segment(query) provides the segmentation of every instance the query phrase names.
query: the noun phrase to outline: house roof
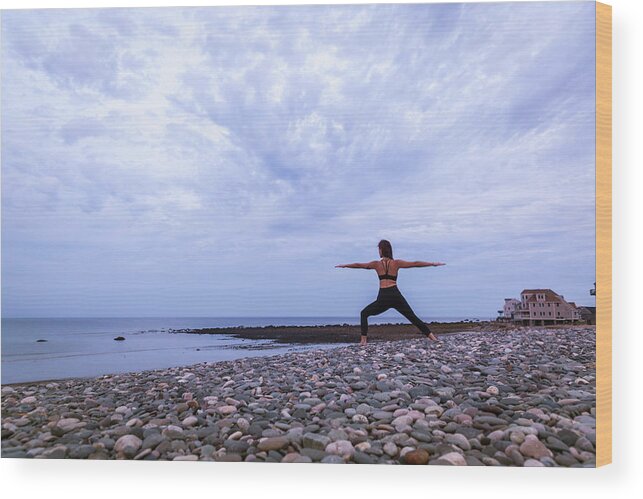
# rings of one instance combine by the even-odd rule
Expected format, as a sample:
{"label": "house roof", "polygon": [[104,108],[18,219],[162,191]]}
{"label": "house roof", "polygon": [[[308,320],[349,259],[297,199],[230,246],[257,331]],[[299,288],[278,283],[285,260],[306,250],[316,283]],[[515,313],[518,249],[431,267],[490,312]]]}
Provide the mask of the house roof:
{"label": "house roof", "polygon": [[577,309],[581,315],[588,316],[596,315],[596,307],[578,306],[577,305]]}
{"label": "house roof", "polygon": [[545,302],[551,302],[568,303],[575,307],[575,304],[572,302],[566,302],[563,297],[559,295],[550,289],[526,289],[521,292],[521,295],[528,294],[532,295],[525,301],[528,303],[538,302],[535,294],[545,294]]}
{"label": "house roof", "polygon": [[527,301],[536,301],[536,294],[544,294],[546,301],[555,301],[563,299],[559,295],[550,289],[542,289],[540,290],[524,290],[520,295],[528,294],[532,294]]}

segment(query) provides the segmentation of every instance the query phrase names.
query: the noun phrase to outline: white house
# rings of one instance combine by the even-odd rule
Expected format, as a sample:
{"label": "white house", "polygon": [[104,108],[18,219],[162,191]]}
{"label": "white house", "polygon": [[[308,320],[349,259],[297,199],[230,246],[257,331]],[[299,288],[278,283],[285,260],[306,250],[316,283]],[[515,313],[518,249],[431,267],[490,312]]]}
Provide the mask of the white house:
{"label": "white house", "polygon": [[556,293],[550,289],[526,289],[521,292],[521,301],[514,300],[517,304],[511,302],[508,304],[509,299],[505,299],[505,310],[509,310],[515,306],[513,310],[513,318],[514,322],[526,325],[549,325],[565,323],[573,323],[581,320],[581,316],[580,311],[574,302],[567,302],[562,295]]}

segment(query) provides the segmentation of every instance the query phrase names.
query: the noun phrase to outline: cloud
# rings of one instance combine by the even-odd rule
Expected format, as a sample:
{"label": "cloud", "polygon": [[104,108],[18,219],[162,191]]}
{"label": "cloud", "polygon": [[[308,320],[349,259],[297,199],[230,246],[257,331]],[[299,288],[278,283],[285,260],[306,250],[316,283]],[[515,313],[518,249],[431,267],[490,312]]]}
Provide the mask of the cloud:
{"label": "cloud", "polygon": [[[374,276],[335,272],[334,265],[344,260],[372,260],[378,238],[390,238],[401,257],[448,260],[448,266],[432,274],[417,271],[404,276],[404,289],[432,315],[493,314],[501,300],[529,285],[550,287],[582,303],[594,277],[594,23],[592,3],[566,2],[547,4],[464,4],[195,8],[33,10],[7,11],[2,16],[3,166],[3,312],[7,315],[194,315],[351,315],[369,294]],[[323,299],[331,288],[340,289],[340,301]]]}

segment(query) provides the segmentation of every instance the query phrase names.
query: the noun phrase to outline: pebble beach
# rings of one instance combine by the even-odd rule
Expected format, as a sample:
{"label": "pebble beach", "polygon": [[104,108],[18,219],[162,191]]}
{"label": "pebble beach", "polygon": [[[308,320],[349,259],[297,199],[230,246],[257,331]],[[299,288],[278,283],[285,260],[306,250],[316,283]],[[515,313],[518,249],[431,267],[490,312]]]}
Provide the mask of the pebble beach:
{"label": "pebble beach", "polygon": [[557,329],[526,328],[502,329],[444,334],[436,344],[423,338],[373,342],[362,348],[357,345],[164,369],[87,378],[2,386],[2,457],[308,463],[409,464],[415,465],[595,467],[595,328],[577,326]]}

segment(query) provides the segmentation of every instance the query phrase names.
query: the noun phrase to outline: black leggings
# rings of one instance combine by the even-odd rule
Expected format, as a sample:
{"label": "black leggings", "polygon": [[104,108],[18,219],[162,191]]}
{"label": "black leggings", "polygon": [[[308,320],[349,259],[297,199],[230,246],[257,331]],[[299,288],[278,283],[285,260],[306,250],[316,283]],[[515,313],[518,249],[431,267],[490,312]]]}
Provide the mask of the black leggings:
{"label": "black leggings", "polygon": [[361,311],[361,336],[367,336],[368,324],[368,317],[380,314],[391,308],[394,308],[414,325],[427,337],[430,333],[430,329],[413,311],[408,303],[396,286],[385,288],[380,288],[376,301],[372,302]]}

